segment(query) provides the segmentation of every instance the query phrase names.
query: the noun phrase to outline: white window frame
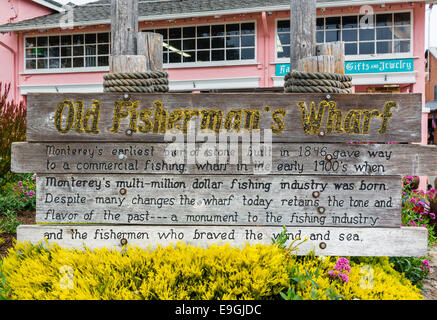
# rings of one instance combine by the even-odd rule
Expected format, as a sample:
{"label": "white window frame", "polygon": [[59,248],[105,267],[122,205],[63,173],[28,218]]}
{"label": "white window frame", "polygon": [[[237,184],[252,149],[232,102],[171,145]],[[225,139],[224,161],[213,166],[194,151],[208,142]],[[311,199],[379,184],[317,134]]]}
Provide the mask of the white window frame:
{"label": "white window frame", "polygon": [[[254,49],[255,51],[254,59],[249,59],[241,60],[241,55],[239,60],[226,60],[220,61],[198,62],[165,63],[163,64],[163,68],[166,69],[191,68],[207,67],[228,66],[253,65],[257,65],[258,49],[258,28],[256,20],[251,20],[243,21],[237,20],[239,21],[225,22],[219,22],[199,24],[191,24],[174,26],[156,27],[153,26],[149,27],[144,27],[140,29],[141,33],[151,29],[157,30],[158,29],[182,28],[187,27],[197,27],[218,25],[237,24],[250,23],[254,23],[255,29],[254,37],[255,37]],[[196,45],[196,49],[193,50],[197,53],[197,31],[195,38]],[[241,53],[241,40],[239,48]],[[213,38],[210,34],[209,39]],[[226,51],[226,47],[222,49]],[[223,37],[226,38],[226,35]],[[241,32],[240,35],[241,38]]]}
{"label": "white window frame", "polygon": [[[29,38],[48,37],[46,38],[57,36],[68,36],[92,34],[97,34],[109,33],[109,42],[104,44],[109,44],[109,51],[108,55],[100,55],[101,56],[108,56],[108,62],[111,55],[111,36],[110,31],[87,31],[89,32],[63,33],[43,34],[39,34],[31,35],[23,37],[23,72],[19,74],[52,74],[73,73],[96,72],[105,72],[109,71],[109,66],[82,67],[58,68],[32,69],[27,69],[26,64],[27,60],[31,60],[34,58],[26,58],[26,39]],[[98,52],[98,48],[96,48],[96,52],[95,56],[98,61],[99,56]],[[86,53],[85,49],[86,43],[83,44],[84,49],[84,53],[83,57],[86,58]],[[98,46],[98,41],[96,38],[96,47]],[[70,58],[74,58],[72,51]],[[50,46],[48,43],[47,49],[49,50]],[[71,43],[71,48],[75,47]],[[63,58],[60,54],[59,59]],[[49,56],[46,60],[50,60]],[[60,49],[63,46],[59,46]]]}
{"label": "white window frame", "polygon": [[[411,10],[402,10],[380,11],[375,11],[374,14],[386,14],[403,13],[410,12],[410,52],[400,53],[392,53],[378,54],[378,53],[367,55],[346,55],[345,58],[347,61],[360,60],[392,59],[407,58],[412,58],[414,50],[414,11],[410,9]],[[275,63],[285,63],[290,62],[290,58],[278,58],[277,46],[276,45],[276,40],[278,36],[277,25],[277,21],[283,21],[288,20],[283,18],[276,18],[275,21]],[[331,14],[327,15],[317,16],[317,18],[339,17],[350,16],[360,16],[359,12],[354,14]],[[377,43],[376,39],[372,41],[376,44]],[[359,45],[359,41],[355,42]]]}

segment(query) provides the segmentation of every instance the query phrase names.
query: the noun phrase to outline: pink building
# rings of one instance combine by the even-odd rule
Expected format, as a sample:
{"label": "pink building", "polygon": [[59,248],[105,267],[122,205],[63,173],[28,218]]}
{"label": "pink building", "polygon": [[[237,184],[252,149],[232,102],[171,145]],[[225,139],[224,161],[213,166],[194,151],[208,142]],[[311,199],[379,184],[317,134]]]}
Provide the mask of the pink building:
{"label": "pink building", "polygon": [[[282,91],[284,73],[288,72],[290,47],[289,42],[290,0],[214,0],[169,0],[165,1],[141,0],[139,6],[139,30],[161,33],[164,37],[164,67],[170,74],[170,91],[216,91],[266,89]],[[13,83],[15,99],[24,98],[30,92],[103,92],[103,74],[109,70],[108,63],[110,52],[110,0],[102,0],[65,11],[53,0],[1,0],[0,7],[0,59],[2,66],[0,80]],[[344,41],[346,48],[346,72],[352,75],[355,92],[425,92],[425,31],[426,5],[437,1],[368,0],[364,1],[318,0],[317,41],[321,43],[333,41]],[[427,120],[426,110],[423,106],[424,115],[423,136],[426,145]]]}

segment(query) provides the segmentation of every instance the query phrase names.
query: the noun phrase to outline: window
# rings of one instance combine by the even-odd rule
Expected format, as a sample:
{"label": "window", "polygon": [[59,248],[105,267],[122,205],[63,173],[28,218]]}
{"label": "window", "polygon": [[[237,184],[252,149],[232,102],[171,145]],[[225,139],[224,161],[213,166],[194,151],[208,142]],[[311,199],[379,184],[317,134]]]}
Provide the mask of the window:
{"label": "window", "polygon": [[[345,55],[352,55],[411,53],[411,35],[412,29],[410,12],[403,12],[401,13],[387,13],[375,14],[373,26],[370,29],[360,25],[360,21],[364,18],[361,15],[322,17],[317,18],[316,29],[316,39],[317,43],[324,43],[338,41],[343,41],[345,44]],[[288,58],[290,55],[290,42],[289,31],[290,25],[289,20],[277,20],[277,58]]]}
{"label": "window", "polygon": [[25,38],[25,70],[65,69],[101,67],[105,67],[109,66],[110,45],[110,33],[94,33],[67,35],[59,35],[47,36],[29,37]]}
{"label": "window", "polygon": [[236,61],[251,60],[255,59],[255,23],[251,22],[245,23],[238,23],[180,27],[155,29],[151,30],[142,30],[145,32],[154,32],[163,35],[163,63],[167,64],[188,63],[195,63],[223,61]]}

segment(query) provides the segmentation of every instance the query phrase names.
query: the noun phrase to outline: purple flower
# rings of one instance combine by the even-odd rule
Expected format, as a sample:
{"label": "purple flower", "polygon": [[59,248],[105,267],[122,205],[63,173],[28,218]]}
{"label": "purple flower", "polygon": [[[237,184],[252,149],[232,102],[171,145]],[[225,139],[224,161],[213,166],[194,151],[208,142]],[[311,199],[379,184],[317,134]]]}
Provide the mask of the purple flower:
{"label": "purple flower", "polygon": [[338,276],[342,281],[347,283],[349,282],[349,278],[347,274],[343,273],[339,273]]}

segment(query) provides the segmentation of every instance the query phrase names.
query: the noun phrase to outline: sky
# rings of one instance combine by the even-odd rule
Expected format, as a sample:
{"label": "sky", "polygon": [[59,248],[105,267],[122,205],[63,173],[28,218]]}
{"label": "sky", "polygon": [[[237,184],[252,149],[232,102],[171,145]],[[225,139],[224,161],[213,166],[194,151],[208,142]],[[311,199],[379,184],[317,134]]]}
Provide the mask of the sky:
{"label": "sky", "polygon": [[[432,30],[431,33],[430,41],[431,46],[436,47],[437,47],[437,5],[434,5],[434,7],[431,11],[431,19],[429,20],[428,14],[428,10],[426,16],[427,21],[426,34],[426,44],[429,44],[428,43],[428,27],[429,21],[431,21],[430,30]],[[71,2],[77,4],[82,4],[96,1],[98,0],[57,0],[57,2],[64,4]],[[428,47],[427,45],[425,46]]]}

